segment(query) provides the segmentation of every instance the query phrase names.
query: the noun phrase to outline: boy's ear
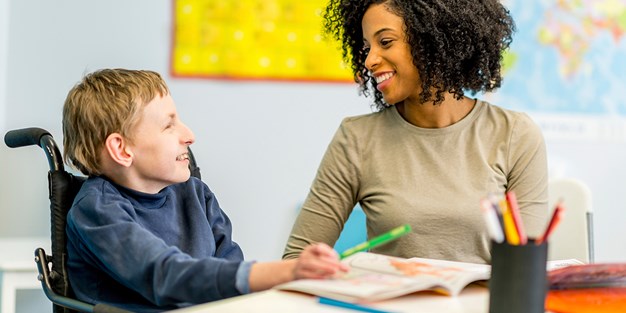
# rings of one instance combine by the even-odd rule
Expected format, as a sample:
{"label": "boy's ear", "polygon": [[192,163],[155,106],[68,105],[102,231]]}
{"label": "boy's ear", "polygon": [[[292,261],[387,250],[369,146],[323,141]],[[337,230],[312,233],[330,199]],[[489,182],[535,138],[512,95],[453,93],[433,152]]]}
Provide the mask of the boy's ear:
{"label": "boy's ear", "polygon": [[121,134],[117,133],[111,133],[107,138],[105,142],[105,147],[108,153],[112,160],[120,165],[125,167],[129,167],[132,163],[133,159],[133,155],[131,149],[127,146],[127,142]]}

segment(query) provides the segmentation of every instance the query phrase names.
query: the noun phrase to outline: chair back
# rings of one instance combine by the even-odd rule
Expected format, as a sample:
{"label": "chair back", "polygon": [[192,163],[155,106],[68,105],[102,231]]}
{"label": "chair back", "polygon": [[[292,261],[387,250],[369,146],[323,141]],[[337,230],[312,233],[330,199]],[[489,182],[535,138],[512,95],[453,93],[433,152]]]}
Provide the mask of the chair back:
{"label": "chair back", "polygon": [[[66,297],[75,298],[69,282],[66,265],[68,258],[67,249],[66,222],[68,212],[72,205],[74,199],[87,177],[75,176],[63,170],[51,170],[48,175],[51,221],[51,252],[50,283],[52,288],[56,293]],[[64,312],[68,312],[68,309],[54,304],[54,309],[55,313]]]}
{"label": "chair back", "polygon": [[560,200],[565,208],[563,212],[562,219],[549,240],[549,252],[548,256],[550,260],[577,259],[586,263],[591,263],[594,261],[593,228],[593,215],[591,201],[591,193],[588,187],[580,181],[572,178],[561,178],[550,180],[548,189],[549,195],[549,207],[552,211]]}
{"label": "chair back", "polygon": [[361,243],[367,240],[366,216],[359,204],[357,204],[348,218],[340,235],[334,246],[335,250],[340,253]]}

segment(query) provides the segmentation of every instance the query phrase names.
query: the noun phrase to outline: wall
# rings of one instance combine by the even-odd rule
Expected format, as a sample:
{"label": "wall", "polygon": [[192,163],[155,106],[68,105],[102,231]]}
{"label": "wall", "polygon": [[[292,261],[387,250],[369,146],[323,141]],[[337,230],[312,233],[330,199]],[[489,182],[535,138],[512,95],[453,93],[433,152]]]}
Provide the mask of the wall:
{"label": "wall", "polygon": [[[6,117],[0,127],[2,133],[9,129],[31,126],[46,128],[61,142],[61,106],[67,91],[86,72],[105,67],[120,67],[152,69],[165,74],[182,117],[195,132],[197,140],[194,150],[203,171],[203,178],[217,194],[221,204],[235,225],[234,237],[242,246],[248,258],[262,260],[279,259],[299,203],[303,201],[325,148],[343,117],[370,112],[368,101],[358,96],[354,85],[251,82],[236,83],[206,80],[175,79],[168,76],[171,5],[170,0],[104,1],[62,0],[58,1],[28,0],[13,1],[5,0],[9,19],[0,18],[0,36],[5,33],[7,45],[0,39],[0,84],[3,76],[7,79],[1,87],[5,94],[0,110]],[[623,142],[565,141],[548,139],[548,147],[552,169],[562,175],[580,178],[589,184],[593,193],[596,213],[596,255],[598,261],[626,261],[626,245],[613,239],[626,237],[626,228],[622,227],[626,212],[620,197],[625,185],[620,181],[626,174],[622,162],[626,157],[626,148]],[[47,164],[41,150],[35,147],[11,150],[0,144],[0,236],[47,236],[49,232],[46,191]]]}
{"label": "wall", "polygon": [[[21,0],[11,1],[8,49],[7,84],[7,105],[3,108],[9,118],[1,132],[15,128],[35,126],[49,130],[61,145],[61,108],[67,92],[86,72],[105,67],[122,67],[154,70],[165,74],[182,118],[195,132],[197,141],[193,148],[203,173],[203,178],[216,193],[221,204],[235,225],[234,236],[249,258],[260,260],[279,259],[298,207],[304,199],[326,146],[344,116],[370,112],[368,103],[357,97],[356,88],[350,84],[241,83],[200,80],[175,79],[168,77],[171,1],[88,1],[72,0],[54,1]],[[2,168],[0,196],[0,236],[48,235],[46,184],[47,163],[42,150],[36,147],[9,150],[3,143],[0,148]]]}
{"label": "wall", "polygon": [[4,129],[5,116],[6,96],[6,89],[7,83],[6,79],[7,71],[2,69],[6,69],[8,59],[7,54],[9,27],[9,0],[0,0],[0,129]]}

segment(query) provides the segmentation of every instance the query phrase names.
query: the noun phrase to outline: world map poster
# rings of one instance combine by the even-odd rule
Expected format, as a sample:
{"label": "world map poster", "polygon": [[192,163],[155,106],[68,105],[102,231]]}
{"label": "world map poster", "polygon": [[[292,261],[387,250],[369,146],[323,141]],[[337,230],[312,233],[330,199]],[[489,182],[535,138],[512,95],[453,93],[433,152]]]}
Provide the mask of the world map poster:
{"label": "world map poster", "polygon": [[517,27],[510,50],[505,56],[503,85],[497,91],[486,96],[492,103],[509,108],[530,113],[539,123],[547,137],[557,137],[583,139],[608,138],[612,140],[626,141],[626,129],[624,121],[626,110],[626,0],[504,0],[504,4],[510,10]]}

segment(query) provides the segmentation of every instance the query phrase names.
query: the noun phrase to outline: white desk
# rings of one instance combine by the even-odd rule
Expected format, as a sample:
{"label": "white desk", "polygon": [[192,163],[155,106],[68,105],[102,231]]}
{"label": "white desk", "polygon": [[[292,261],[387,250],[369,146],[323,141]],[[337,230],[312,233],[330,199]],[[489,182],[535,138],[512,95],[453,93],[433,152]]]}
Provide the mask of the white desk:
{"label": "white desk", "polygon": [[[270,290],[266,291],[198,305],[182,309],[171,311],[177,313],[199,313],[208,312],[212,313],[249,312],[272,312],[325,313],[358,312],[356,311],[318,303],[317,297],[293,292]],[[423,313],[487,313],[489,306],[489,288],[475,284],[467,287],[456,297],[442,295],[432,292],[420,292],[393,299],[367,304],[367,306],[381,311]],[[547,266],[549,270],[571,265],[584,263],[573,259],[549,261]]]}
{"label": "white desk", "polygon": [[36,238],[0,238],[0,288],[1,292],[0,301],[1,306],[0,312],[5,313],[14,313],[16,309],[16,293],[18,289],[40,289],[41,285],[37,278],[38,273],[36,265],[34,261],[34,252],[36,248],[42,247],[48,251],[50,250],[50,239],[34,237]]}
{"label": "white desk", "polygon": [[[172,311],[178,313],[197,313],[208,312],[212,313],[229,312],[273,312],[322,313],[335,313],[358,312],[329,305],[318,304],[316,297],[287,291],[270,290],[257,293],[194,306],[183,309]],[[390,300],[373,303],[366,306],[385,311],[394,312],[433,313],[488,313],[489,292],[486,287],[472,285],[463,290],[460,295],[453,297],[432,293],[417,293]]]}

